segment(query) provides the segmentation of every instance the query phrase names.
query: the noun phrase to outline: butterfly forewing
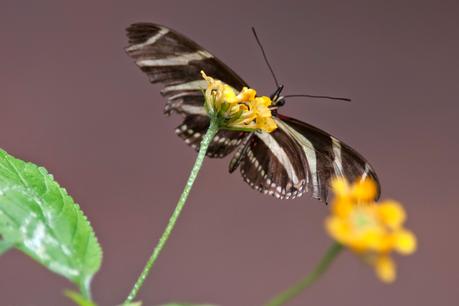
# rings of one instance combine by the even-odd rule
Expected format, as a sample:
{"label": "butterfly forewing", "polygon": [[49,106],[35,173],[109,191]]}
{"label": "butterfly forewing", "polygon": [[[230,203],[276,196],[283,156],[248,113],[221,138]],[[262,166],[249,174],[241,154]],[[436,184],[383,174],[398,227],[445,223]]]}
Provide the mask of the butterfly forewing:
{"label": "butterfly forewing", "polygon": [[204,81],[201,76],[200,71],[203,70],[209,75],[226,83],[238,90],[247,85],[241,78],[226,65],[203,48],[193,41],[169,28],[159,25],[148,23],[137,23],[127,27],[127,33],[130,45],[126,49],[127,53],[136,60],[136,64],[145,72],[146,72],[153,83],[160,82],[165,84],[167,93],[167,86],[172,84],[185,86],[193,81]]}
{"label": "butterfly forewing", "polygon": [[[185,120],[177,129],[177,134],[189,144],[198,150],[200,142],[209,125],[209,119],[203,107],[204,101],[202,91],[207,87],[207,83],[202,78],[200,71],[204,71],[209,75],[230,85],[237,90],[241,90],[247,84],[227,66],[193,41],[167,27],[149,23],[136,23],[127,28],[127,33],[129,40],[129,45],[126,49],[127,53],[133,58],[140,69],[146,73],[151,83],[160,83],[165,86],[160,93],[167,98],[165,113],[170,114],[174,112],[179,113],[185,116]],[[209,147],[207,155],[211,157],[222,157],[231,152],[245,135],[245,133],[226,131],[220,131]],[[226,144],[225,148],[221,148]]]}

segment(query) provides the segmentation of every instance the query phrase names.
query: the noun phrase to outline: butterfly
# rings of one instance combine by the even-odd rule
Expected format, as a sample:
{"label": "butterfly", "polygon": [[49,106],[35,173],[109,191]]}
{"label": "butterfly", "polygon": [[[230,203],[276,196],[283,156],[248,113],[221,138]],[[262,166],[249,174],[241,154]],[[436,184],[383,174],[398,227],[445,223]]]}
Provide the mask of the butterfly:
{"label": "butterfly", "polygon": [[[369,163],[358,153],[349,146],[327,133],[311,125],[278,113],[278,108],[285,104],[285,99],[281,94],[283,86],[279,86],[271,97],[273,102],[272,113],[278,128],[272,132],[247,132],[220,130],[213,139],[207,151],[207,157],[222,158],[235,151],[229,165],[229,171],[233,172],[239,168],[244,181],[257,191],[283,199],[293,199],[307,192],[314,198],[327,202],[331,179],[335,176],[344,176],[349,181],[371,177],[381,189],[375,172]],[[207,88],[207,82],[201,78],[200,70],[205,71],[207,75],[222,81],[239,91],[244,87],[249,87],[247,83],[225,64],[192,40],[165,26],[149,23],[134,23],[127,28],[129,45],[126,49],[127,54],[134,59],[136,64],[148,77],[151,83],[161,83],[163,87],[161,93],[167,100],[164,111],[168,115],[176,113],[184,116],[183,122],[176,128],[176,134],[197,151],[210,122],[204,107],[203,89]]]}

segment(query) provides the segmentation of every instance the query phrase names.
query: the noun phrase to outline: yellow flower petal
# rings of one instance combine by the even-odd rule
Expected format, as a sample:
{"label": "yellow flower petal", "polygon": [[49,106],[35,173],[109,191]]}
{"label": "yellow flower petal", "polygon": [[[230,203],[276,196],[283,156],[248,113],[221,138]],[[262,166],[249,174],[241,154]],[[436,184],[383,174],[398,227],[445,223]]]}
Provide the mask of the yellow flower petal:
{"label": "yellow flower petal", "polygon": [[414,234],[410,231],[406,230],[401,230],[395,233],[395,249],[402,254],[406,255],[411,254],[416,250],[417,244],[416,238]]}
{"label": "yellow flower petal", "polygon": [[350,228],[342,219],[335,217],[331,216],[333,217],[328,217],[325,221],[326,228],[330,236],[332,236],[334,239],[343,244],[347,244],[348,240],[351,235]]}
{"label": "yellow flower petal", "polygon": [[272,104],[272,102],[270,98],[266,96],[262,96],[254,99],[254,100],[256,104],[261,106],[268,107]]}
{"label": "yellow flower petal", "polygon": [[406,218],[405,212],[399,202],[389,200],[391,201],[386,201],[382,202],[378,207],[378,213],[381,221],[392,229],[400,228],[404,222]]}
{"label": "yellow flower petal", "polygon": [[341,198],[335,200],[331,209],[332,209],[332,213],[339,217],[346,218],[349,216],[352,211],[354,207],[353,206],[354,204],[346,198]]}
{"label": "yellow flower petal", "polygon": [[395,281],[396,275],[396,269],[394,261],[388,256],[386,255],[382,255],[377,258],[374,263],[375,268],[378,278],[384,282],[389,283]]}
{"label": "yellow flower petal", "polygon": [[354,196],[357,200],[358,201],[365,202],[369,202],[374,201],[377,195],[377,186],[375,181],[371,179],[367,178],[365,179],[360,179],[355,183],[353,184],[351,193],[352,193],[353,198]]}
{"label": "yellow flower petal", "polygon": [[228,85],[225,84],[223,90],[223,98],[226,102],[231,103],[236,103],[238,102],[237,97],[233,89],[233,88]]}
{"label": "yellow flower petal", "polygon": [[379,252],[390,251],[391,244],[391,240],[386,238],[385,235],[384,230],[377,226],[373,226],[365,230],[361,235],[360,241],[361,245],[360,248],[364,248],[368,251],[374,251]]}
{"label": "yellow flower petal", "polygon": [[335,195],[339,197],[346,196],[349,194],[350,187],[346,179],[345,178],[340,176],[341,177],[337,177],[333,178],[331,182],[331,186]]}
{"label": "yellow flower petal", "polygon": [[275,121],[270,117],[258,117],[256,120],[256,126],[257,128],[267,132],[269,133],[273,131],[277,128],[277,125]]}
{"label": "yellow flower petal", "polygon": [[258,117],[263,118],[271,118],[271,111],[266,107],[258,107],[257,109],[257,113]]}
{"label": "yellow flower petal", "polygon": [[250,89],[246,87],[245,86],[239,94],[238,93],[238,98],[240,102],[248,102],[254,100],[256,95],[256,91],[254,89]]}

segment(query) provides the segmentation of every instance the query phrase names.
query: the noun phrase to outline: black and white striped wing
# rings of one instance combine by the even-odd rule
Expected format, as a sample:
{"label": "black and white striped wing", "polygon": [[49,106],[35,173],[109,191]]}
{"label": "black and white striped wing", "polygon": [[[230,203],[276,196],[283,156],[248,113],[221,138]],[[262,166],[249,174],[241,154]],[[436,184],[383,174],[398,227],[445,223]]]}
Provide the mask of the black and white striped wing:
{"label": "black and white striped wing", "polygon": [[362,176],[373,178],[379,184],[376,174],[370,165],[362,156],[347,145],[325,132],[301,121],[283,116],[275,118],[278,128],[273,133],[255,133],[245,147],[240,149],[237,153],[244,153],[239,155],[240,171],[245,181],[253,188],[261,192],[283,199],[292,199],[300,196],[309,191],[314,198],[327,202],[330,181],[333,176],[342,175],[352,182]]}
{"label": "black and white striped wing", "polygon": [[[160,83],[165,86],[160,92],[167,100],[164,113],[169,114],[176,112],[185,116],[184,122],[177,128],[176,132],[184,141],[198,150],[202,137],[206,131],[209,124],[209,119],[203,107],[204,99],[201,91],[207,87],[206,81],[202,79],[200,71],[204,70],[207,74],[228,84],[239,91],[245,86],[249,86],[240,77],[221,61],[193,41],[169,28],[159,25],[148,23],[137,23],[127,27],[127,35],[129,39],[129,45],[126,49],[127,53],[133,58],[140,69],[145,72],[152,83]],[[226,131],[220,131],[216,136],[211,144],[207,153],[211,157],[224,157],[236,148],[246,133]]]}
{"label": "black and white striped wing", "polygon": [[301,196],[305,192],[308,173],[304,166],[307,161],[300,147],[296,141],[282,130],[279,128],[270,133],[262,132],[253,133],[247,143],[239,148],[230,164],[230,172],[235,170],[239,165],[242,177],[252,188],[266,194],[272,195],[278,198],[293,198]]}

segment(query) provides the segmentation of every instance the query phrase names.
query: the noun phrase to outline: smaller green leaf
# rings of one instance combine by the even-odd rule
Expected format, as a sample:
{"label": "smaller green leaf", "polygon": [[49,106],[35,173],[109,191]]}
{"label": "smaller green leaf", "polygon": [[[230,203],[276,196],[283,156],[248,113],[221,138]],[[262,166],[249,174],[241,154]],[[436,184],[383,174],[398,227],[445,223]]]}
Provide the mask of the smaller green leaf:
{"label": "smaller green leaf", "polygon": [[66,296],[73,301],[76,305],[83,306],[98,306],[92,301],[87,299],[81,295],[81,294],[71,290],[65,290],[64,293],[65,297]]}

